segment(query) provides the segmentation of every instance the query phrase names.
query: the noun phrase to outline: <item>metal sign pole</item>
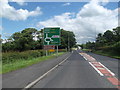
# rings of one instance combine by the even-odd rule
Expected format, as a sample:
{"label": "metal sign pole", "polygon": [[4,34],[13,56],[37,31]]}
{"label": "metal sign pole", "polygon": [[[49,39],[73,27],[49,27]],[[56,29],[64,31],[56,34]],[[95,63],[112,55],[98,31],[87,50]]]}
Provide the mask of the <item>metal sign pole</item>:
{"label": "metal sign pole", "polygon": [[57,58],[58,56],[58,44],[57,46]]}
{"label": "metal sign pole", "polygon": [[48,54],[46,49],[46,51],[46,57]]}

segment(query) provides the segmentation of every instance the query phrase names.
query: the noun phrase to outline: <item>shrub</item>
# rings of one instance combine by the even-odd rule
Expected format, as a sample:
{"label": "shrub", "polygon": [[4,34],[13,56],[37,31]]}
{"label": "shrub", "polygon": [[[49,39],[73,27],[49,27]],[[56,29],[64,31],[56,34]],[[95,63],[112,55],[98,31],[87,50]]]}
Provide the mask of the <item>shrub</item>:
{"label": "shrub", "polygon": [[[47,55],[45,54],[47,53],[43,50],[27,50],[29,51],[17,52],[10,52],[2,53],[2,63],[4,64],[14,62],[20,60],[26,60],[39,57]],[[60,50],[59,51],[59,52],[63,52],[66,50],[62,49]]]}
{"label": "shrub", "polygon": [[120,53],[120,41],[116,43],[112,46],[112,47],[115,52]]}
{"label": "shrub", "polygon": [[15,62],[15,61],[24,59],[25,60],[32,58],[40,57],[45,55],[43,50],[28,50],[30,51],[18,52],[11,52],[3,53],[2,56],[2,61],[3,65],[5,63]]}

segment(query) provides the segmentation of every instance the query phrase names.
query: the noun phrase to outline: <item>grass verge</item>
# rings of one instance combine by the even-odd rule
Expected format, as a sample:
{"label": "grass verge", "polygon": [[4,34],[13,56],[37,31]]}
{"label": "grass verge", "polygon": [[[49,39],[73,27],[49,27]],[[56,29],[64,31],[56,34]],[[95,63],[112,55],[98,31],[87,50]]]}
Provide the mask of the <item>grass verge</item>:
{"label": "grass verge", "polygon": [[82,51],[89,52],[93,51],[90,49],[82,49]]}
{"label": "grass verge", "polygon": [[112,52],[104,52],[101,50],[97,51],[94,51],[92,52],[100,55],[101,55],[110,57],[118,59],[120,59],[120,56]]}
{"label": "grass verge", "polygon": [[[2,74],[13,71],[19,69],[29,66],[33,64],[35,64],[42,61],[52,59],[56,57],[56,54],[50,54],[52,55],[40,57],[26,60],[24,59],[19,60],[15,62],[7,64],[3,64],[2,67],[2,71],[0,71],[0,74]],[[57,54],[59,55],[58,56],[62,55],[66,52],[61,52]]]}
{"label": "grass verge", "polygon": [[106,52],[102,50],[100,50],[94,51],[93,49],[93,51],[90,49],[81,49],[86,52],[91,52],[92,51],[93,53],[101,55],[106,56],[113,58],[120,59],[120,55],[117,54],[112,52]]}

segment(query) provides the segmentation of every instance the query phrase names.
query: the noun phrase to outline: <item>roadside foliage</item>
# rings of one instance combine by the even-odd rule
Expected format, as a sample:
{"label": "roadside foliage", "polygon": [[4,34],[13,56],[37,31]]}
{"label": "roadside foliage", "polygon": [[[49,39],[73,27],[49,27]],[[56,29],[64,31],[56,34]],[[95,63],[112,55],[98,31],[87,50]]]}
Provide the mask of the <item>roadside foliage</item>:
{"label": "roadside foliage", "polygon": [[85,49],[86,47],[86,49],[90,49],[91,51],[96,52],[99,54],[110,56],[112,56],[116,58],[120,58],[120,27],[117,27],[112,30],[105,30],[107,31],[102,34],[103,33],[99,33],[97,37],[95,42],[90,42],[90,41],[85,44],[82,44],[81,47]]}
{"label": "roadside foliage", "polygon": [[[22,31],[13,33],[6,41],[6,43],[2,43],[2,63],[5,64],[15,62],[19,62],[21,60],[26,60],[35,58],[45,56],[45,51],[43,49],[43,30],[42,28],[39,32],[37,29],[33,28],[27,28],[23,30]],[[68,31],[61,29],[61,45],[59,47],[59,52],[66,52],[64,51],[68,50],[68,42],[71,49],[76,43],[76,41],[74,33],[70,31]],[[53,53],[55,53],[54,51]]]}

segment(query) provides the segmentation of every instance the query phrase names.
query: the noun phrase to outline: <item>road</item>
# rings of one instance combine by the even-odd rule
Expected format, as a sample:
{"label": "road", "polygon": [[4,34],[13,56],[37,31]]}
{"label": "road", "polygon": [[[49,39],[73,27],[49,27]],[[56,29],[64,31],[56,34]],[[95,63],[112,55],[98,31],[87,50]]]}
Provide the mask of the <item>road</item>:
{"label": "road", "polygon": [[[33,84],[31,88],[105,88],[109,88],[109,90],[113,89],[117,90],[115,88],[119,87],[118,72],[119,67],[118,65],[119,61],[118,59],[114,59],[109,57],[99,55],[91,53],[86,53],[79,50],[74,50],[72,53],[63,57],[64,59],[60,59],[62,60],[58,62],[60,63],[56,68],[55,68],[49,72],[45,75],[44,74],[45,72],[41,74],[39,73],[37,73],[41,71],[37,71],[36,73],[33,73],[38,75],[36,76],[38,77],[34,78],[35,75],[33,75],[32,73],[34,79],[30,79],[30,83],[19,86],[21,85],[19,83],[15,86],[16,85],[12,86],[13,87],[11,88],[15,87],[17,88],[18,86],[22,88],[28,86],[34,82],[35,80],[39,80],[37,82]],[[7,76],[9,78],[8,75],[4,75],[3,80],[4,83],[3,84],[4,88],[9,87],[12,85],[6,84],[8,80],[12,80],[11,79],[6,79]],[[43,76],[40,80],[37,79],[40,77]],[[36,66],[36,68],[40,67],[42,66]],[[60,62],[63,60],[65,61],[61,63]],[[64,60],[67,56],[68,58],[65,60]],[[20,79],[15,78],[18,80]],[[56,65],[58,63],[57,61]],[[61,56],[60,58],[62,58]],[[106,89],[102,89],[104,90]]]}

